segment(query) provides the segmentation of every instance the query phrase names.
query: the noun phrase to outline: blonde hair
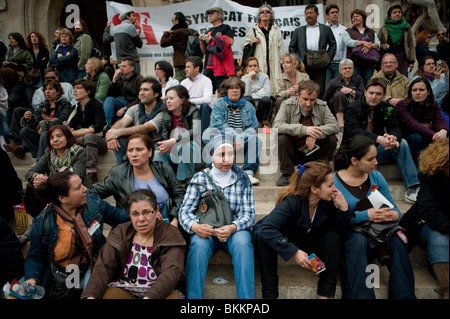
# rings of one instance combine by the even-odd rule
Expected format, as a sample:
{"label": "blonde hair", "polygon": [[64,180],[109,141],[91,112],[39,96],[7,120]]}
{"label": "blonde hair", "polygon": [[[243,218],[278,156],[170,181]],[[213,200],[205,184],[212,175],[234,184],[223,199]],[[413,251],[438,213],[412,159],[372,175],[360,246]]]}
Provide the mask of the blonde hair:
{"label": "blonde hair", "polygon": [[[91,57],[87,60],[90,61],[90,62],[95,73],[95,75],[97,75],[103,71],[104,67],[103,63],[102,62],[99,58],[95,57]],[[87,73],[87,78],[92,80],[92,77],[88,74]]]}
{"label": "blonde hair", "polygon": [[425,174],[434,175],[442,171],[447,176],[449,176],[449,138],[444,139],[440,139],[431,143],[431,144],[420,153],[419,158],[419,172]]}

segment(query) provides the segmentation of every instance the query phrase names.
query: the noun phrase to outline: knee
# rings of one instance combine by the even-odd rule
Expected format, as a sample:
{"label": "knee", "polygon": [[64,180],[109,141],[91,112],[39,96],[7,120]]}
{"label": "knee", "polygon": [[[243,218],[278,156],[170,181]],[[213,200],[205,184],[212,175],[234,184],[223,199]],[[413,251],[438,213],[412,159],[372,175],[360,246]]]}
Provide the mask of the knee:
{"label": "knee", "polygon": [[366,251],[370,249],[370,245],[369,241],[363,234],[355,233],[350,233],[345,243],[345,250],[346,252],[350,252],[351,255],[355,254],[356,255],[361,255],[366,253]]}
{"label": "knee", "polygon": [[210,256],[212,253],[212,240],[214,240],[210,237],[206,238],[201,238],[197,235],[193,235],[192,237],[191,235],[191,242],[189,248],[189,254],[192,255],[206,255]]}

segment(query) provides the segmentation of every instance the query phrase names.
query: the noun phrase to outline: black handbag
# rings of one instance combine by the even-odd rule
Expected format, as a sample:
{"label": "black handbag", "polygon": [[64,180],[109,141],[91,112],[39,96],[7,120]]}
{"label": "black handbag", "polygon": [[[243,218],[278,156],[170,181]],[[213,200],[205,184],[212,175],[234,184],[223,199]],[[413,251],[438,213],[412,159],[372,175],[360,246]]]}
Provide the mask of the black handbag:
{"label": "black handbag", "polygon": [[67,300],[72,299],[80,299],[81,295],[83,291],[83,283],[85,275],[89,267],[88,263],[83,264],[79,266],[79,276],[80,282],[78,287],[70,287],[70,278],[68,278],[71,273],[67,273],[64,267],[61,266],[52,262],[51,261],[50,268],[51,275],[50,278],[50,283],[48,295],[48,299],[63,299]]}
{"label": "black handbag", "polygon": [[404,231],[403,227],[399,225],[400,224],[396,221],[392,222],[388,222],[380,223],[371,222],[355,225],[351,225],[351,230],[364,234],[369,240],[371,247],[374,248],[383,244],[395,234],[399,231]]}
{"label": "black handbag", "polygon": [[225,225],[230,225],[232,221],[233,217],[233,213],[227,199],[223,193],[216,185],[212,180],[209,175],[202,171],[201,171],[208,179],[210,183],[214,186],[216,192],[212,192],[206,185],[199,183],[192,182],[188,184],[203,186],[207,191],[206,196],[201,198],[197,207],[195,214],[199,219],[199,224],[207,224],[217,228],[221,227]]}
{"label": "black handbag", "polygon": [[[250,57],[254,56],[256,47],[256,44],[252,45],[250,42],[249,44],[245,45],[243,49],[243,53],[242,60],[243,64],[245,65],[246,60]],[[252,28],[255,36],[256,38],[256,33],[254,28]]]}

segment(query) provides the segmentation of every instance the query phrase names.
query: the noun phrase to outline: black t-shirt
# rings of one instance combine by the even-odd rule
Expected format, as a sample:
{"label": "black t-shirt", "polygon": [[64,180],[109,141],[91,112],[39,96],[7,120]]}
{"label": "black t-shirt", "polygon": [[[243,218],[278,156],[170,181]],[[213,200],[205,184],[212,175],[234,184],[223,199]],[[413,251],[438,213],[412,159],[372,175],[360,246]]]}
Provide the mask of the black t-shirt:
{"label": "black t-shirt", "polygon": [[[230,26],[226,24],[225,24],[218,25],[220,26],[210,28],[206,33],[207,34],[212,37],[217,35],[218,36],[222,35],[226,35],[231,38],[234,38],[234,33]],[[210,51],[206,50],[205,57],[205,64],[206,66],[206,61],[208,61],[209,52]]]}

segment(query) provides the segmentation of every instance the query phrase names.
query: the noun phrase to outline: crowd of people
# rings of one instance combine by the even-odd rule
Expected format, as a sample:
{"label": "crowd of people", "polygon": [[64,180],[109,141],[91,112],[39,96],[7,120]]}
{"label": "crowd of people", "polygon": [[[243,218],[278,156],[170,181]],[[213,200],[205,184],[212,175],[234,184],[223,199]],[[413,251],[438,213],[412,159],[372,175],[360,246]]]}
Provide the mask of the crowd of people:
{"label": "crowd of people", "polygon": [[[239,65],[231,50],[234,40],[232,28],[224,22],[224,10],[216,6],[205,11],[213,27],[199,35],[201,56],[184,56],[190,30],[183,12],[173,13],[172,28],[162,34],[161,47],[174,47],[173,63],[157,60],[153,75],[142,75],[138,50],[143,44],[136,29],[137,18],[132,10],[120,14],[121,25],[113,26],[109,20],[103,34],[104,45],[115,44],[116,58],[97,55],[96,45],[84,21],[76,21],[74,30],[57,28],[52,49],[40,32],[32,31],[26,38],[13,31],[0,70],[0,134],[2,167],[12,166],[5,150],[22,160],[29,151],[36,162],[26,174],[26,191],[9,189],[10,195],[2,214],[2,237],[18,245],[30,241],[30,248],[25,260],[8,255],[11,264],[23,265],[23,272],[14,267],[0,277],[6,281],[18,276],[32,285],[44,285],[48,298],[163,299],[202,298],[209,259],[220,248],[232,256],[238,298],[255,299],[255,260],[259,260],[263,298],[278,298],[277,255],[310,270],[314,265],[307,256],[316,251],[327,267],[319,276],[317,298],[329,299],[335,296],[339,267],[342,260],[342,298],[375,298],[374,292],[365,283],[366,264],[381,255],[363,234],[352,231],[352,225],[403,220],[384,176],[375,169],[377,164],[396,163],[406,190],[404,201],[414,204],[403,226],[414,239],[409,246],[395,235],[383,247],[390,273],[389,298],[414,299],[414,273],[407,252],[413,242],[427,244],[431,263],[444,297],[448,299],[448,198],[443,191],[449,189],[448,122],[448,30],[438,30],[438,51],[430,49],[431,31],[423,29],[415,39],[399,5],[389,8],[384,25],[377,33],[366,25],[367,14],[358,8],[351,13],[351,27],[339,24],[339,8],[335,3],[325,8],[327,23],[319,23],[317,5],[305,6],[305,25],[295,30],[286,49],[271,6],[265,3],[258,9],[257,22],[247,32],[241,51],[254,47],[254,54]],[[276,129],[280,175],[275,185],[283,188],[271,213],[255,223],[254,187],[262,182],[257,178],[262,145],[257,129],[264,133]],[[13,200],[20,201],[22,192],[29,227],[16,240],[3,220],[11,220]],[[117,164],[102,181],[97,175],[98,157],[109,150],[114,151]],[[83,285],[71,289],[64,285],[65,267],[74,264],[80,267]],[[374,208],[368,199],[374,184],[390,203],[390,207]],[[209,209],[211,215],[220,211],[227,215],[214,225],[201,222]],[[106,240],[103,235],[104,222],[114,227]],[[3,185],[18,184],[13,173]],[[111,195],[116,201],[115,207],[103,200]],[[415,63],[419,64],[416,74],[412,73]]]}

